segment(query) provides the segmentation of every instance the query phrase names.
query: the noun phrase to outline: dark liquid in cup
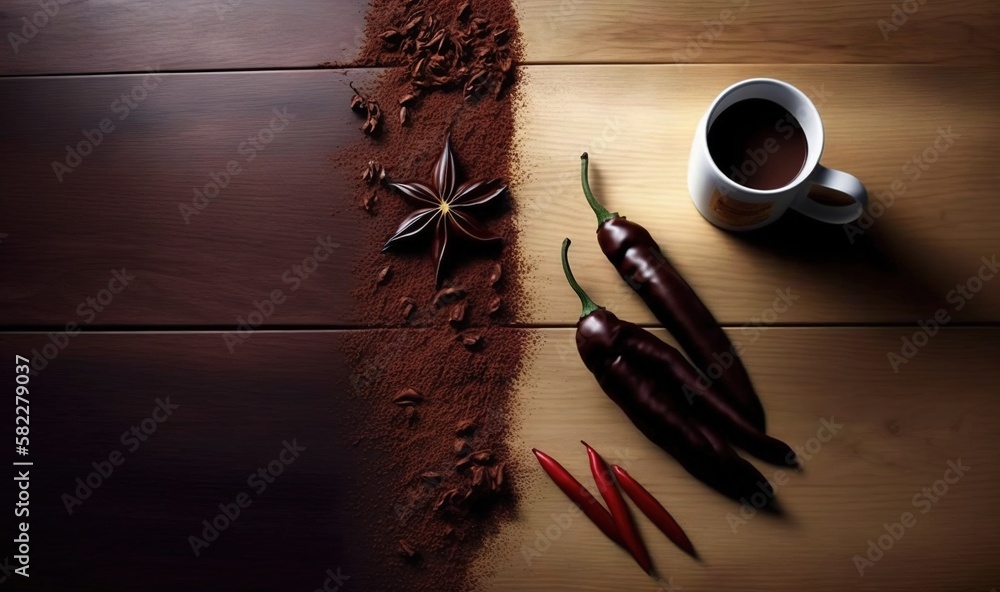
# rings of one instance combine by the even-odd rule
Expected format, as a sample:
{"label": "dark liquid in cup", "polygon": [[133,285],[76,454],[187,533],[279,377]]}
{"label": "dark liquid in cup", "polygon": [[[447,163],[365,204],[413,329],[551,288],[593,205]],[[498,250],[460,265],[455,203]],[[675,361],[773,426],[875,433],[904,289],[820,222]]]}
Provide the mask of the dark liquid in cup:
{"label": "dark liquid in cup", "polygon": [[708,148],[713,161],[725,175],[737,183],[749,188],[765,190],[776,189],[786,186],[800,173],[806,160],[808,147],[805,134],[796,118],[777,103],[764,99],[753,98],[735,102],[718,115],[708,131]]}

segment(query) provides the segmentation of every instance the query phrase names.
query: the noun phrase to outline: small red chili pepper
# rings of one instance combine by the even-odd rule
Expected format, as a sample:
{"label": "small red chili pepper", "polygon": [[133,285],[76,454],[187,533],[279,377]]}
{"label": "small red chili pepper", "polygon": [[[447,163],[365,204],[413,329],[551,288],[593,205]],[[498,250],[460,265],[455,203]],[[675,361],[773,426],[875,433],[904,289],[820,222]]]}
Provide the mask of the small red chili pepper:
{"label": "small red chili pepper", "polygon": [[677,522],[655,497],[621,467],[613,464],[612,469],[621,488],[649,519],[676,545],[694,558],[698,558],[697,553],[686,534]]}
{"label": "small red chili pepper", "polygon": [[584,513],[608,538],[620,545],[624,545],[614,520],[611,515],[582,484],[578,481],[559,463],[545,453],[533,448],[532,450],[543,469],[553,481]]}
{"label": "small red chili pepper", "polygon": [[592,473],[599,490],[607,504],[615,524],[627,548],[641,568],[648,573],[653,569],[649,554],[633,521],[626,504],[611,474],[610,468],[598,452],[581,439],[581,443],[587,448]]}

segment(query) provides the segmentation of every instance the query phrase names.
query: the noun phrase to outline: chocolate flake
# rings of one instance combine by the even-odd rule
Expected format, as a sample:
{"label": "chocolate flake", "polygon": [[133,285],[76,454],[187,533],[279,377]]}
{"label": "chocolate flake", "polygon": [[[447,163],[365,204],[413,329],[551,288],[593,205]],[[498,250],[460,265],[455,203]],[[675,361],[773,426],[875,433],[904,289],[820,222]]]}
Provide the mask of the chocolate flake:
{"label": "chocolate flake", "polygon": [[432,302],[434,306],[439,308],[455,302],[458,302],[466,296],[466,291],[460,287],[453,286],[439,290],[434,296]]}
{"label": "chocolate flake", "polygon": [[477,428],[477,424],[473,421],[468,419],[466,419],[459,422],[456,427],[456,435],[461,436],[469,436],[473,434]]}
{"label": "chocolate flake", "polygon": [[487,450],[482,450],[474,452],[470,455],[471,460],[477,463],[482,464],[489,464],[492,460],[492,455],[491,451]]}
{"label": "chocolate flake", "polygon": [[405,540],[401,539],[398,541],[400,549],[400,554],[408,559],[412,559],[416,557],[419,553]]}
{"label": "chocolate flake", "polygon": [[454,442],[453,449],[455,456],[462,457],[466,455],[471,451],[471,447],[467,441],[458,437]]}
{"label": "chocolate flake", "polygon": [[401,125],[406,125],[408,122],[408,108],[405,106],[401,106],[399,113],[399,121]]}
{"label": "chocolate flake", "polygon": [[414,389],[410,388],[404,388],[395,395],[392,400],[396,404],[402,406],[411,406],[424,402],[424,397]]}
{"label": "chocolate flake", "polygon": [[391,267],[387,265],[380,270],[376,278],[376,285],[381,286],[387,284],[391,280],[392,274]]}
{"label": "chocolate flake", "polygon": [[433,471],[429,471],[421,474],[421,479],[428,485],[435,488],[439,486],[443,482],[443,478],[440,473]]}
{"label": "chocolate flake", "polygon": [[458,340],[462,342],[465,347],[469,349],[473,349],[481,344],[481,335],[474,333],[465,333],[458,336]]}
{"label": "chocolate flake", "polygon": [[496,286],[502,278],[502,269],[501,265],[497,262],[492,269],[489,278],[489,282],[491,286]]}
{"label": "chocolate flake", "polygon": [[466,309],[467,304],[466,301],[460,301],[453,306],[450,311],[448,321],[454,326],[460,325],[465,321]]}
{"label": "chocolate flake", "polygon": [[487,313],[492,316],[497,314],[500,310],[502,305],[502,299],[498,296],[494,296],[491,300],[487,307]]}
{"label": "chocolate flake", "polygon": [[373,190],[366,194],[362,205],[364,210],[370,214],[374,215],[375,211],[375,206],[378,200],[377,192]]}
{"label": "chocolate flake", "polygon": [[361,130],[367,135],[374,135],[378,133],[381,121],[381,110],[377,101],[366,97],[355,88],[352,83],[348,83],[350,87],[355,93],[352,98],[351,105],[352,110],[363,115],[366,119],[365,123],[361,126]]}
{"label": "chocolate flake", "polygon": [[402,297],[399,302],[399,308],[402,316],[404,320],[408,321],[410,318],[416,307],[416,302],[413,298],[407,297]]}

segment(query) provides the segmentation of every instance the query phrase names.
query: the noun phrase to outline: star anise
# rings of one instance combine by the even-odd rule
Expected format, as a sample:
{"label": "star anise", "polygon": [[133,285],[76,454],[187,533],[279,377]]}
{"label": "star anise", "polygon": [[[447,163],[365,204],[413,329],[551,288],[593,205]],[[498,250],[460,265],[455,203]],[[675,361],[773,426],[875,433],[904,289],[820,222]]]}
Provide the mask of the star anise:
{"label": "star anise", "polygon": [[455,238],[468,242],[482,245],[499,243],[502,239],[482,228],[471,214],[471,210],[487,205],[501,195],[507,187],[498,179],[479,181],[468,181],[457,186],[455,158],[450,143],[450,137],[446,137],[445,145],[433,169],[433,179],[430,185],[418,182],[390,183],[402,196],[415,205],[420,207],[403,220],[396,232],[382,248],[383,253],[405,240],[433,233],[432,250],[436,258],[435,286],[441,285],[444,263],[450,247]]}

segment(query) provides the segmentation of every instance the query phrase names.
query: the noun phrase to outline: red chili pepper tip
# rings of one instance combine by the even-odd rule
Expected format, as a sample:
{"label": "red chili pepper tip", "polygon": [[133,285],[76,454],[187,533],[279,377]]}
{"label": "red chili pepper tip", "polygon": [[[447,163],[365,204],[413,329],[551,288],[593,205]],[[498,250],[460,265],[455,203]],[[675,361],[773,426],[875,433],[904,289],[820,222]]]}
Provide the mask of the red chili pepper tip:
{"label": "red chili pepper tip", "polygon": [[676,521],[655,497],[621,467],[613,464],[612,469],[622,489],[651,521],[676,545],[686,553],[697,559],[698,555],[687,535]]}
{"label": "red chili pepper tip", "polygon": [[607,505],[611,515],[625,545],[641,568],[649,574],[652,570],[652,562],[622,495],[616,484],[610,468],[597,451],[581,440],[588,453],[591,471],[599,490]]}

